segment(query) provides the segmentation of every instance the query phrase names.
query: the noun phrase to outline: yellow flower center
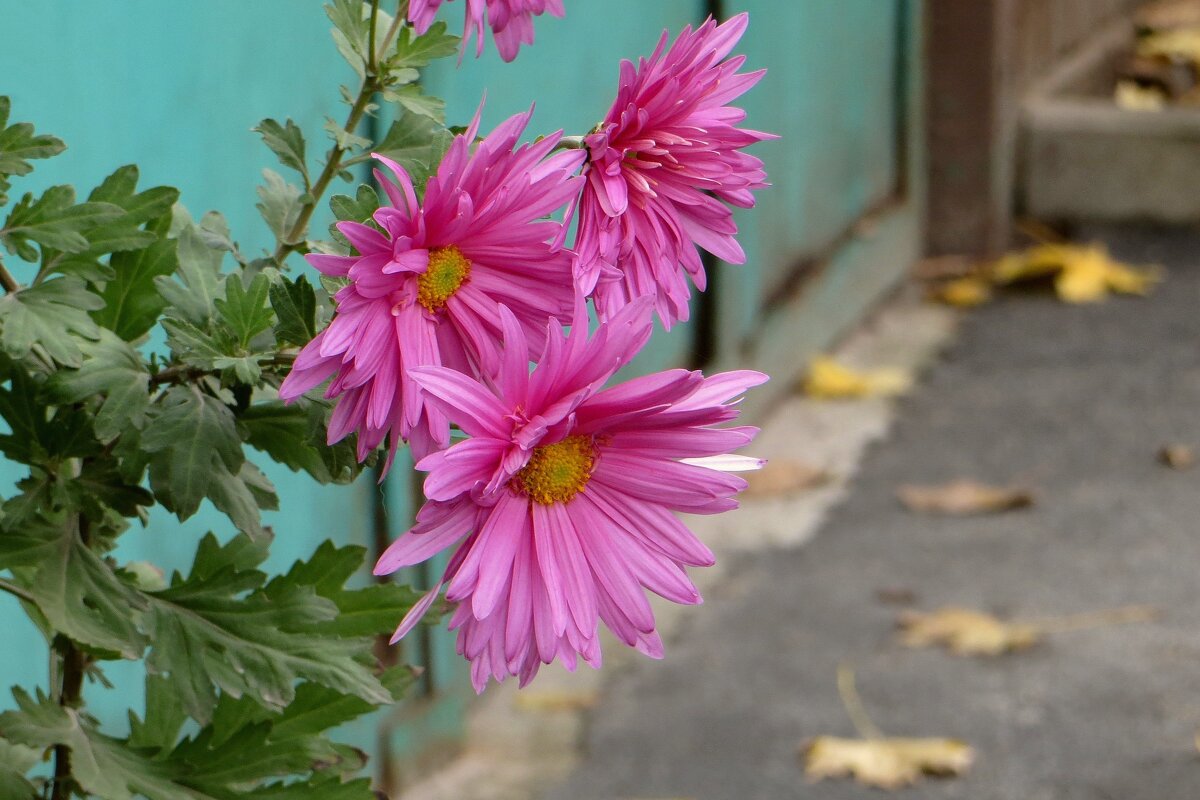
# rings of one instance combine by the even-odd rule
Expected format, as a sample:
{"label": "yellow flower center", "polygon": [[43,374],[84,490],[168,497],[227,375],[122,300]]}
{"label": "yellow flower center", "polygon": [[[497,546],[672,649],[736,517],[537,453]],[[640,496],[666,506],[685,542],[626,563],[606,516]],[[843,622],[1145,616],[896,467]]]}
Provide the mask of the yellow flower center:
{"label": "yellow flower center", "polygon": [[584,488],[590,477],[595,459],[592,441],[588,436],[577,435],[569,437],[559,442],[535,448],[527,464],[514,477],[533,500],[544,505],[568,501]]}
{"label": "yellow flower center", "polygon": [[428,268],[418,279],[418,302],[427,309],[434,312],[442,310],[448,301],[469,277],[471,266],[470,262],[456,246],[430,248]]}

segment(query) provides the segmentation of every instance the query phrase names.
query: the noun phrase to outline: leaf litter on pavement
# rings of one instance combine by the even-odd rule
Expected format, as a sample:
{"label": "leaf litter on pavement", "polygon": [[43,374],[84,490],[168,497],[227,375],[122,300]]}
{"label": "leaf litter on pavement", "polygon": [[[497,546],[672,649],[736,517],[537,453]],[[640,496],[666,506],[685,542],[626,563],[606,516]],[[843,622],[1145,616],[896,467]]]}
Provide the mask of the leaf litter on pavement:
{"label": "leaf litter on pavement", "polygon": [[1029,507],[1036,501],[1031,490],[1019,487],[1002,487],[986,485],[970,479],[960,479],[939,485],[902,485],[896,490],[897,497],[905,507],[914,512],[962,516],[994,513]]}
{"label": "leaf litter on pavement", "polygon": [[1030,648],[1047,635],[1104,626],[1149,622],[1160,617],[1159,609],[1148,606],[1135,605],[1112,609],[1050,618],[1019,620],[1007,620],[979,611],[955,607],[946,607],[930,612],[906,610],[898,617],[901,645],[912,648],[942,646],[955,655],[993,657]]}
{"label": "leaf litter on pavement", "polygon": [[813,399],[826,400],[840,400],[873,397],[886,397],[902,394],[910,389],[913,381],[911,372],[896,368],[883,368],[868,370],[855,370],[828,356],[818,356],[812,360],[802,386],[804,393]]}
{"label": "leaf litter on pavement", "polygon": [[826,469],[797,460],[785,458],[771,458],[761,469],[743,474],[748,486],[743,493],[743,497],[773,497],[808,491],[828,485],[836,477]]}
{"label": "leaf litter on pavement", "polygon": [[854,672],[849,666],[843,665],[838,668],[838,690],[844,707],[860,738],[817,736],[802,744],[800,754],[804,761],[806,777],[814,782],[829,778],[851,777],[865,785],[886,790],[896,790],[919,783],[926,776],[952,777],[960,775],[969,769],[975,758],[974,750],[966,743],[953,738],[931,737],[918,738],[886,736],[868,717],[855,687]]}

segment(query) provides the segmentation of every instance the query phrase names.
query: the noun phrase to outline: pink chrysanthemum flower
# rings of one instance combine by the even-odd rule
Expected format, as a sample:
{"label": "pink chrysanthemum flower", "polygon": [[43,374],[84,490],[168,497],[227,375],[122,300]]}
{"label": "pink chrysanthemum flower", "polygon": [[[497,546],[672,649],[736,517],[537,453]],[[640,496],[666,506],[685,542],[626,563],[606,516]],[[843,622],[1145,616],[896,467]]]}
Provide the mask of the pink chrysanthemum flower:
{"label": "pink chrysanthemum flower", "polygon": [[735,127],[746,115],[741,109],[726,105],[756,84],[766,70],[738,75],[744,56],[724,60],[748,26],[748,15],[743,13],[718,26],[711,18],[694,31],[686,27],[668,50],[666,31],[652,56],[638,64],[622,61],[618,96],[606,119],[584,140],[589,156],[585,171],[587,182],[578,206],[577,277],[583,290],[592,296],[602,320],[638,296],[651,295],[665,328],[677,320],[688,320],[689,277],[702,292],[707,280],[696,245],[731,263],[745,263],[745,254],[735,239],[737,229],[729,206],[753,207],[752,191],[766,185],[761,161],[740,151],[743,147],[774,136]]}
{"label": "pink chrysanthemum flower", "polygon": [[[498,50],[503,60],[509,62],[515,59],[522,44],[528,45],[534,42],[533,17],[548,12],[560,18],[564,16],[563,0],[466,0],[466,7],[463,40],[464,49],[472,37],[476,37],[476,56],[482,55],[484,45],[484,31],[485,19],[492,32]],[[409,8],[409,18],[418,34],[424,33],[432,24],[440,5],[449,0],[411,0]]]}
{"label": "pink chrysanthemum flower", "polygon": [[424,505],[413,528],[393,543],[376,564],[376,574],[388,574],[458,544],[440,583],[404,618],[392,641],[403,637],[429,608],[445,583],[447,601],[457,604],[449,626],[458,630],[458,651],[472,662],[472,682],[481,692],[490,677],[519,676],[522,687],[555,658],[573,670],[579,657],[596,668],[601,662],[598,625],[601,620],[621,641],[654,658],[662,657],[662,646],[644,588],[679,604],[698,604],[701,598],[683,568],[713,564],[713,554],[671,512],[712,514],[737,507],[733,496],[747,484],[727,471],[758,468],[760,460],[726,454],[752,440],[757,428],[716,426],[737,416],[733,403],[746,389],[767,380],[760,372],[729,372],[711,377],[681,369],[649,375],[601,391],[601,384],[628,361],[650,334],[648,302],[638,301],[617,313],[589,339],[580,310],[569,335],[552,332],[536,369],[528,374],[523,326],[505,312],[505,356],[499,376],[486,386],[448,369],[420,368],[413,375],[434,402],[471,437],[418,463],[427,473]]}
{"label": "pink chrysanthemum flower", "polygon": [[401,439],[409,442],[417,459],[449,444],[449,423],[440,409],[427,403],[408,373],[417,366],[444,366],[467,373],[495,371],[500,341],[501,303],[512,311],[536,354],[545,340],[546,320],[571,311],[574,295],[569,254],[553,251],[550,244],[561,226],[545,217],[568,202],[577,190],[576,157],[569,153],[550,155],[560,137],[556,133],[535,144],[514,148],[530,118],[526,113],[503,122],[472,151],[478,116],[465,134],[456,137],[419,202],[410,177],[399,164],[378,156],[394,175],[395,182],[375,173],[392,203],[374,213],[375,226],[343,221],[337,226],[360,254],[356,256],[309,254],[308,261],[323,274],[351,279],[335,296],[337,312],[330,325],[302,350],[279,392],[284,399],[293,399],[334,377],[324,396],[339,399],[328,426],[330,444],[356,431],[360,460],[390,436],[389,465]]}

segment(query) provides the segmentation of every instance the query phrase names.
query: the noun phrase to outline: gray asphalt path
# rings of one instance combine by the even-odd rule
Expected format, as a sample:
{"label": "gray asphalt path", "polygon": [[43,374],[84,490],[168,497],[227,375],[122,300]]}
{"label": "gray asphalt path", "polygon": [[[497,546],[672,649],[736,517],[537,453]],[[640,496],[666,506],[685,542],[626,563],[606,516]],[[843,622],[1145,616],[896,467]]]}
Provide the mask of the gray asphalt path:
{"label": "gray asphalt path", "polygon": [[[665,662],[641,664],[620,676],[590,720],[587,758],[566,785],[548,794],[545,800],[644,799],[751,800],[879,798],[881,793],[843,781],[806,784],[796,751],[800,741],[819,734],[854,735],[834,686],[836,667],[845,660],[857,666],[859,690],[874,721],[889,735],[950,736],[966,740],[978,750],[978,763],[966,778],[927,782],[896,797],[986,800],[1187,800],[1200,797],[1200,760],[1192,740],[1200,725],[1200,469],[1176,473],[1156,463],[1156,450],[1168,441],[1200,445],[1200,234],[1108,231],[1115,252],[1132,261],[1160,261],[1171,269],[1168,281],[1148,300],[1119,298],[1098,306],[1068,307],[1047,296],[1011,297],[973,312],[946,356],[903,403],[893,435],[870,452],[850,496],[810,544],[746,557],[669,644]],[[879,602],[880,589],[910,589],[920,610],[955,605],[1026,617],[1069,614],[1132,604],[1153,604],[1166,612],[1159,622],[1061,633],[1026,653],[988,660],[955,658],[937,650],[904,650],[894,643],[896,607]],[[1029,510],[969,519],[934,518],[906,513],[893,497],[897,484],[939,482],[961,477],[1034,486],[1040,502]]]}

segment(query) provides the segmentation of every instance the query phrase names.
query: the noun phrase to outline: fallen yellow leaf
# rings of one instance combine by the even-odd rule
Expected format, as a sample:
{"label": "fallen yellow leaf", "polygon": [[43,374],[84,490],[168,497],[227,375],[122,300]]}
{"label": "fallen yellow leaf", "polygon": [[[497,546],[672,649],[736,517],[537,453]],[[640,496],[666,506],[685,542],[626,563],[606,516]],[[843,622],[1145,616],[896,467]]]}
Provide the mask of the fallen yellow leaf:
{"label": "fallen yellow leaf", "polygon": [[862,371],[851,370],[828,356],[820,356],[812,360],[803,385],[804,392],[815,399],[846,399],[879,396],[890,396],[900,394],[908,390],[912,383],[911,375],[902,370],[891,368]]}
{"label": "fallen yellow leaf", "polygon": [[863,784],[887,790],[894,790],[915,784],[925,775],[956,776],[965,772],[974,761],[974,752],[970,746],[958,740],[942,738],[905,738],[853,739],[819,736],[804,745],[805,773],[811,781],[840,777],[853,777]]}
{"label": "fallen yellow leaf", "polygon": [[772,458],[759,470],[743,474],[748,484],[742,496],[755,496],[762,497],[782,495],[809,490],[828,484],[834,476],[826,470],[798,461],[782,458]]}
{"label": "fallen yellow leaf", "polygon": [[992,285],[982,276],[971,275],[950,280],[937,285],[930,290],[930,297],[937,301],[954,307],[967,308],[980,305],[988,301],[992,295]]}
{"label": "fallen yellow leaf", "polygon": [[897,497],[910,511],[956,515],[967,515],[993,513],[1026,507],[1033,504],[1035,498],[1029,490],[1011,487],[993,487],[970,480],[958,480],[943,485],[933,486],[904,485],[897,489]]}
{"label": "fallen yellow leaf", "polygon": [[974,759],[974,750],[961,741],[944,738],[915,738],[885,737],[868,716],[855,687],[854,672],[848,665],[840,665],[837,674],[838,691],[847,714],[862,739],[852,739],[828,736],[818,736],[801,745],[800,755],[804,758],[806,775],[811,782],[827,778],[852,777],[866,785],[889,790],[898,789],[918,783],[924,775],[945,776],[958,776],[970,767]]}
{"label": "fallen yellow leaf", "polygon": [[1120,108],[1132,111],[1158,111],[1163,109],[1167,102],[1167,96],[1160,88],[1152,86],[1144,86],[1133,80],[1122,80],[1117,82],[1114,94],[1114,102]]}
{"label": "fallen yellow leaf", "polygon": [[1063,301],[1071,303],[1091,303],[1105,299],[1110,292],[1144,295],[1162,276],[1160,267],[1135,268],[1114,260],[1103,245],[1089,245],[1045,244],[1036,246],[1020,254],[1009,254],[993,264],[991,274],[994,282],[1001,285],[1054,276],[1056,292]]}
{"label": "fallen yellow leaf", "polygon": [[1138,55],[1151,57],[1155,56],[1184,59],[1200,63],[1200,27],[1186,27],[1151,34],[1140,38],[1137,45]]}
{"label": "fallen yellow leaf", "polygon": [[1129,606],[1120,608],[1049,618],[1012,621],[1006,621],[986,613],[962,608],[948,607],[927,613],[912,611],[902,612],[898,619],[901,645],[913,648],[942,645],[955,655],[974,656],[994,656],[1030,648],[1046,635],[1101,626],[1152,621],[1160,616],[1158,609],[1148,606]]}
{"label": "fallen yellow leaf", "polygon": [[1005,622],[991,615],[966,609],[948,607],[929,613],[910,611],[902,612],[898,621],[902,630],[901,642],[904,646],[914,648],[943,645],[957,655],[993,656],[1028,648],[1040,640],[1040,632],[1036,627],[1026,624]]}

